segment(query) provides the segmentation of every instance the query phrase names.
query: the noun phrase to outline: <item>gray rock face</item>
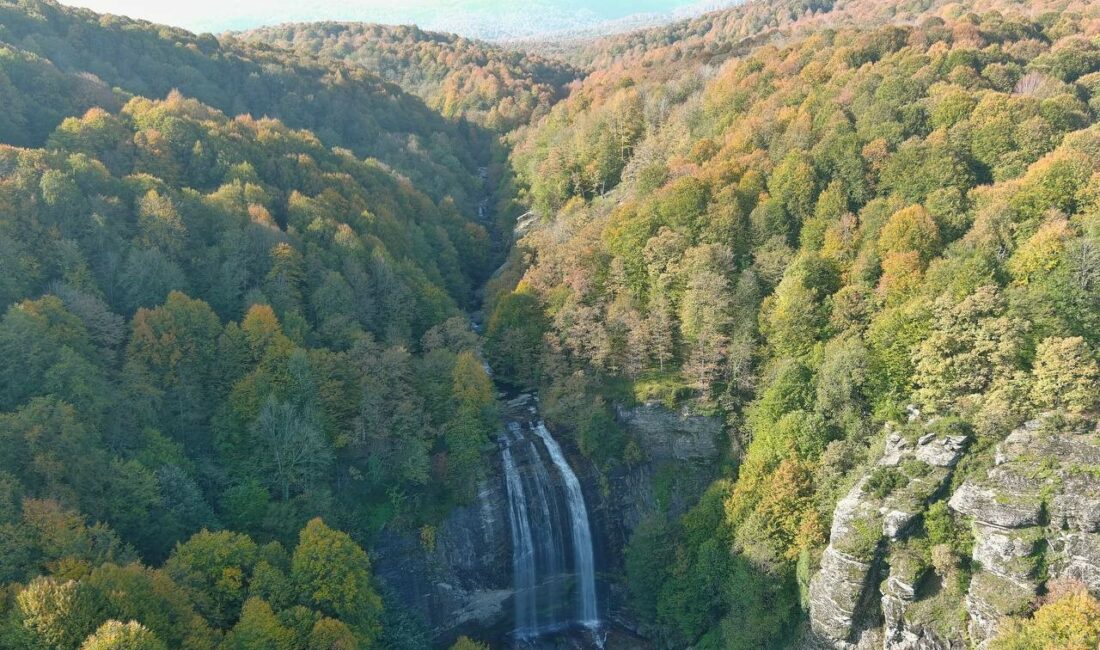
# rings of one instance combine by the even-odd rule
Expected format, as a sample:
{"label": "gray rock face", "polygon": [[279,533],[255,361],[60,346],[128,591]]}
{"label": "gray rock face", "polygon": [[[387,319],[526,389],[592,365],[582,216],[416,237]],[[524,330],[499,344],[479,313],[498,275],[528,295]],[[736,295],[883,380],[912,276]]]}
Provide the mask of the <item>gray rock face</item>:
{"label": "gray rock face", "polygon": [[618,470],[609,477],[607,519],[624,543],[643,518],[664,509],[675,519],[693,505],[713,478],[712,465],[720,456],[719,443],[723,429],[722,418],[694,414],[687,410],[672,411],[657,403],[650,403],[629,409],[618,407],[618,418],[642,447],[646,460],[638,465]]}
{"label": "gray rock face", "polygon": [[618,408],[618,418],[638,440],[648,458],[654,461],[673,460],[712,460],[720,454],[718,445],[723,426],[720,418],[697,415],[685,410],[678,412],[670,410],[658,403],[648,403],[630,409]]}
{"label": "gray rock face", "polygon": [[1049,578],[1067,577],[1080,580],[1100,594],[1100,440],[1095,429],[1071,422],[1062,422],[1055,416],[1043,416],[1014,431],[998,446],[994,466],[985,476],[968,480],[955,493],[948,504],[953,510],[972,519],[975,542],[972,558],[979,569],[974,575],[966,599],[971,640],[981,649],[997,632],[1003,618],[1027,611],[1039,589],[1041,556],[1044,552]]}
{"label": "gray rock face", "polygon": [[[916,586],[893,570],[880,592],[878,587],[884,568],[883,550],[887,542],[905,537],[928,502],[948,484],[952,469],[964,453],[967,442],[966,437],[925,434],[914,441],[895,433],[889,433],[882,456],[876,465],[879,470],[900,472],[903,465],[920,469],[919,473],[906,477],[907,484],[879,497],[869,489],[871,474],[863,476],[838,503],[834,512],[829,544],[822,557],[820,569],[810,582],[810,620],[818,645],[835,648],[884,647],[888,649],[948,648],[930,631],[906,629],[904,614],[915,596]],[[877,623],[882,623],[882,630],[874,629]]]}
{"label": "gray rock face", "polygon": [[[714,465],[721,454],[720,444],[724,427],[722,418],[698,415],[686,409],[670,410],[656,402],[630,408],[617,408],[617,419],[640,444],[645,460],[635,465],[618,467],[607,476],[607,483],[602,489],[605,496],[597,505],[593,515],[604,535],[608,560],[604,570],[614,573],[623,571],[622,560],[625,548],[633,532],[645,517],[661,513],[674,521],[691,508],[714,478]],[[617,593],[613,585],[611,599],[611,615],[618,624],[643,636],[647,635],[649,622],[634,619],[630,612],[615,606],[626,600],[625,592]]]}
{"label": "gray rock face", "polygon": [[508,535],[507,500],[498,476],[482,484],[476,503],[469,506],[456,508],[436,530],[434,547],[427,547],[411,533],[386,532],[374,547],[374,566],[379,582],[403,603],[426,620],[434,636],[444,637],[468,625],[490,628],[510,617],[509,605],[511,596],[511,548]]}
{"label": "gray rock face", "polygon": [[838,550],[830,545],[823,554],[820,571],[811,582],[810,592],[811,620],[814,632],[837,648],[853,648],[854,625],[860,604],[864,600],[873,566],[871,562],[862,561]]}

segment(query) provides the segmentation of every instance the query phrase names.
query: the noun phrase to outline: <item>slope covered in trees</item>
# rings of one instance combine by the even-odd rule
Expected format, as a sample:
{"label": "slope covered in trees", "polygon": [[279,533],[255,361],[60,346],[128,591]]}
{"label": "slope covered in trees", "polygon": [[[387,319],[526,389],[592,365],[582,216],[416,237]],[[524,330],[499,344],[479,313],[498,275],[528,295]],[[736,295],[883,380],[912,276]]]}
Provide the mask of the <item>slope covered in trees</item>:
{"label": "slope covered in trees", "polygon": [[255,29],[240,35],[243,40],[280,46],[310,55],[345,61],[362,67],[422,98],[431,107],[447,118],[464,118],[495,131],[507,131],[544,115],[555,102],[565,94],[565,86],[577,76],[576,71],[558,61],[525,54],[453,35],[424,31],[414,26],[392,26],[351,23],[312,23]]}
{"label": "slope covered in trees", "polygon": [[[625,564],[636,615],[664,647],[782,648],[797,635],[808,582],[824,547],[834,506],[877,455],[885,422],[903,420],[909,404],[976,439],[957,482],[991,464],[994,445],[1024,420],[1045,409],[1094,415],[1097,409],[1100,244],[1096,200],[1100,62],[1095,5],[993,3],[862,3],[871,26],[861,26],[859,2],[815,5],[761,2],[677,26],[597,43],[593,73],[545,118],[517,136],[513,157],[519,201],[538,217],[500,281],[488,329],[490,356],[515,384],[541,388],[546,412],[602,467],[628,463],[636,446],[613,426],[613,403],[659,400],[724,417],[733,444],[728,470],[683,520],[656,517],[636,529]],[[723,43],[789,22],[792,26],[745,53],[728,51]],[[970,546],[960,541],[949,561],[933,558],[942,572],[970,566]],[[923,553],[944,539],[929,523]],[[941,508],[947,530],[966,530]],[[713,68],[708,54],[737,55]],[[965,589],[944,607],[960,608]],[[910,18],[888,25],[890,12]]]}
{"label": "slope covered in trees", "polygon": [[193,35],[183,30],[61,6],[52,0],[3,0],[0,4],[0,40],[4,74],[0,79],[0,96],[11,108],[0,122],[0,141],[39,147],[62,118],[77,115],[93,105],[116,111],[131,95],[162,99],[173,89],[233,116],[240,114],[276,117],[291,127],[309,129],[328,146],[344,146],[359,155],[375,157],[410,178],[419,189],[438,201],[449,196],[472,214],[479,196],[477,169],[484,161],[487,142],[449,122],[422,102],[360,67],[344,65],[235,40]]}
{"label": "slope covered in trees", "polygon": [[423,647],[425,641],[398,603],[381,603],[363,545],[385,526],[414,531],[437,522],[454,504],[468,502],[485,469],[481,458],[495,424],[494,398],[464,311],[493,264],[489,233],[472,218],[482,194],[476,138],[413,97],[358,68],[301,59],[286,53],[34,1],[0,6],[0,77],[6,121],[0,128],[0,578],[0,648],[302,648]]}

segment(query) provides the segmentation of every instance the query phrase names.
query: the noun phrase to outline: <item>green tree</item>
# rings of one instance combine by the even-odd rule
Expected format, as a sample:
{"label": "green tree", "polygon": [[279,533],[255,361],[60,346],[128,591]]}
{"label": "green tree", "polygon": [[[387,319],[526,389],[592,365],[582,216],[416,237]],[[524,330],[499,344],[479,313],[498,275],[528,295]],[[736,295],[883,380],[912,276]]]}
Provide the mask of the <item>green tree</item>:
{"label": "green tree", "polygon": [[488,650],[489,646],[483,643],[475,641],[466,636],[462,636],[451,646],[450,650]]}
{"label": "green tree", "polygon": [[643,519],[634,530],[625,551],[625,566],[627,582],[630,590],[630,606],[636,614],[649,620],[656,620],[662,587],[668,579],[668,567],[672,564],[674,550],[672,532],[662,515],[656,514]]}
{"label": "green tree", "polygon": [[932,330],[924,341],[913,350],[914,376],[919,399],[932,410],[949,409],[965,397],[982,395],[999,378],[1008,376],[1020,366],[1022,351],[1022,336],[1026,327],[1020,320],[1005,312],[1005,303],[996,287],[986,286],[958,302],[945,297],[937,300]]}
{"label": "green tree", "polygon": [[167,561],[164,568],[174,582],[192,593],[197,611],[208,621],[218,628],[227,629],[238,617],[249,588],[249,582],[252,570],[258,559],[258,549],[255,543],[245,535],[226,531],[216,532],[201,531],[185,542],[178,544]]}
{"label": "green tree", "polygon": [[259,444],[259,452],[255,458],[258,472],[285,501],[289,499],[292,491],[304,489],[318,481],[332,461],[332,452],[312,410],[277,400],[274,396],[269,396],[260,411],[254,425],[254,435]]}
{"label": "green tree", "polygon": [[486,353],[495,375],[499,380],[521,387],[533,387],[539,376],[539,358],[542,350],[543,336],[548,327],[537,297],[532,291],[518,290],[502,297],[493,310],[486,329]]}
{"label": "green tree", "polygon": [[1100,405],[1100,365],[1082,337],[1060,338],[1051,337],[1039,342],[1033,371],[1035,378],[1032,390],[1033,400],[1043,408],[1064,408],[1072,412],[1088,412]]}
{"label": "green tree", "polygon": [[101,625],[92,635],[88,637],[80,647],[80,650],[167,650],[167,646],[150,631],[136,621],[124,623],[114,620],[110,620]]}
{"label": "green tree", "polygon": [[927,264],[940,251],[940,235],[938,226],[929,213],[920,205],[906,208],[893,214],[883,227],[879,235],[878,246],[881,255],[885,257],[891,254],[915,252],[923,264]]}
{"label": "green tree", "polygon": [[489,441],[495,422],[493,386],[479,359],[473,352],[465,351],[457,356],[453,372],[453,398],[456,403],[455,414],[446,427],[445,439],[448,452],[448,484],[461,500],[469,502],[476,496],[476,487],[482,473],[481,457],[483,448]]}
{"label": "green tree", "polygon": [[294,631],[283,625],[268,603],[258,598],[250,598],[244,603],[240,618],[218,647],[222,650],[252,650],[260,648],[268,648],[272,650],[294,650],[296,647]]}
{"label": "green tree", "polygon": [[86,594],[75,581],[59,581],[50,577],[38,577],[17,594],[15,615],[25,633],[27,641],[35,648],[46,650],[75,648],[94,630],[97,623],[97,612]]}
{"label": "green tree", "polygon": [[378,624],[383,602],[372,585],[371,566],[367,554],[345,533],[328,528],[320,519],[312,519],[302,531],[292,558],[291,577],[298,589],[302,601],[329,615],[348,623],[365,643],[370,644],[379,634]]}
{"label": "green tree", "polygon": [[162,306],[152,309],[139,309],[132,320],[132,332],[127,352],[128,361],[139,365],[159,389],[163,391],[161,416],[169,423],[168,432],[181,441],[198,445],[210,444],[204,436],[215,400],[211,390],[218,366],[217,343],[222,331],[222,326],[217,316],[205,302],[173,291]]}

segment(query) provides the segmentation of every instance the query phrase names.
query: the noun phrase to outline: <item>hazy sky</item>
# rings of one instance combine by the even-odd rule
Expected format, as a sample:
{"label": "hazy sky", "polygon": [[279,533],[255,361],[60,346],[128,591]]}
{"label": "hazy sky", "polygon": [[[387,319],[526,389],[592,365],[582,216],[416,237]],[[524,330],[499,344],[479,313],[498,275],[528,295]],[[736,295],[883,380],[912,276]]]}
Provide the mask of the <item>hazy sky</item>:
{"label": "hazy sky", "polygon": [[186,28],[190,30],[215,32],[288,22],[319,20],[339,20],[393,23],[414,23],[426,28],[451,31],[489,38],[496,36],[526,36],[579,27],[590,27],[595,23],[646,13],[668,13],[699,5],[733,4],[730,0],[330,0],[70,0],[62,2],[89,8],[100,12],[118,14]]}

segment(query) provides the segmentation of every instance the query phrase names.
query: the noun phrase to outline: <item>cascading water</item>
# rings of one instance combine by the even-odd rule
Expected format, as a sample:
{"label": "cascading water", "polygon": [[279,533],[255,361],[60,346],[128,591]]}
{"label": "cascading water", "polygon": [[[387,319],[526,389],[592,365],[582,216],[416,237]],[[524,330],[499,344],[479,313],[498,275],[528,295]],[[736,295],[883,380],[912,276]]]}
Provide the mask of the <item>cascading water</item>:
{"label": "cascading water", "polygon": [[595,580],[595,566],[591,532],[585,503],[579,480],[565,459],[560,446],[551,435],[543,423],[539,422],[535,428],[535,432],[544,443],[555,465],[560,472],[565,483],[573,540],[574,567],[580,579],[578,611],[579,622],[586,627],[594,628],[599,626]]}
{"label": "cascading water", "polygon": [[[560,446],[537,416],[536,408],[528,407],[534,417],[510,421],[507,432],[500,440],[506,491],[509,503],[510,526],[513,552],[515,622],[514,637],[521,643],[571,628],[600,629],[592,532],[580,481],[568,463]],[[530,398],[525,396],[515,401],[525,405]]]}
{"label": "cascading water", "polygon": [[515,607],[515,624],[518,635],[537,628],[536,601],[536,570],[533,538],[527,513],[526,495],[509,447],[505,446],[502,452],[502,460],[510,506],[509,512],[512,544],[513,544],[513,575]]}

